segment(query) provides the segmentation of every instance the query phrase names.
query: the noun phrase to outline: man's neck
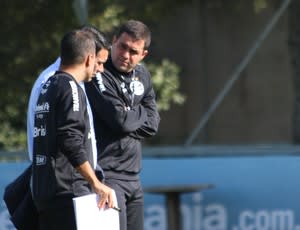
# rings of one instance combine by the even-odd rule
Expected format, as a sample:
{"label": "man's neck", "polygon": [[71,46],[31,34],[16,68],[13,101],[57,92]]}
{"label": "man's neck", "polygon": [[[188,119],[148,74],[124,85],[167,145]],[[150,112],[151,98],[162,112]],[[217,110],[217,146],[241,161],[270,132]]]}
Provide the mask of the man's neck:
{"label": "man's neck", "polygon": [[59,69],[59,70],[67,73],[71,75],[76,81],[78,83],[82,82],[84,79],[84,77],[80,70],[80,68],[71,66],[63,66],[61,65]]}

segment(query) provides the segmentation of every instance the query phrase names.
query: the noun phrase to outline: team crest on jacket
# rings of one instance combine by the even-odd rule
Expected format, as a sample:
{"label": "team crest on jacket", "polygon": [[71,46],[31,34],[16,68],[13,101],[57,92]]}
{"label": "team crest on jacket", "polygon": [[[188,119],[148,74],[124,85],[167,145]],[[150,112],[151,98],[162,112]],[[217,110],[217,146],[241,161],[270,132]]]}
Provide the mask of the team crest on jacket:
{"label": "team crest on jacket", "polygon": [[44,86],[43,84],[41,91],[41,94],[45,94],[47,92],[48,88],[51,83],[51,79],[49,79],[45,84],[44,82]]}
{"label": "team crest on jacket", "polygon": [[133,93],[134,94],[138,96],[142,95],[144,92],[144,85],[142,84],[143,83],[137,80],[133,80],[130,84],[130,89]]}

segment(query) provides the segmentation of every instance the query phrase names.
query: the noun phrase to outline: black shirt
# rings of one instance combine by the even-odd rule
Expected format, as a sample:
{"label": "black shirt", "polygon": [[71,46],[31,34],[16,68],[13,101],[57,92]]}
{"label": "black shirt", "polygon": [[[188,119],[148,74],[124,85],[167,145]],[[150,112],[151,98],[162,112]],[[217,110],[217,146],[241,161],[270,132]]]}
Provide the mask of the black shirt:
{"label": "black shirt", "polygon": [[141,140],[147,137],[151,137],[157,133],[160,119],[157,109],[154,91],[152,85],[150,73],[143,65],[137,65],[133,71],[125,74],[117,71],[113,65],[110,58],[105,64],[105,71],[101,75],[97,75],[91,82],[85,83],[86,92],[93,112],[95,133],[96,134],[98,153],[98,162],[104,170],[106,177],[124,179],[137,179],[141,168]]}
{"label": "black shirt", "polygon": [[92,160],[91,141],[89,133],[90,129],[86,105],[86,100],[85,95],[82,89],[71,75],[63,72],[56,72],[44,85],[38,99],[35,111],[35,122],[33,154],[33,196],[37,204],[51,203],[53,198],[62,197],[66,196],[71,197],[85,195],[92,191],[88,183],[79,173],[75,168],[88,160],[92,166]]}

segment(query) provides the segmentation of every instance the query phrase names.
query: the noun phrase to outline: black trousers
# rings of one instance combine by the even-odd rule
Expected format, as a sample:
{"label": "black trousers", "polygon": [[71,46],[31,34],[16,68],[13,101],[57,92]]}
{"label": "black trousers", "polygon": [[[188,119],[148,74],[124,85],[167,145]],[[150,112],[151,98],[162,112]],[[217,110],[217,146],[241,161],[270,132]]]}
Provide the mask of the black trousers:
{"label": "black trousers", "polygon": [[72,199],[68,198],[69,200],[68,201],[63,203],[64,204],[51,205],[51,207],[39,211],[39,230],[76,230],[76,223],[74,210],[72,202]]}
{"label": "black trousers", "polygon": [[120,219],[120,230],[144,230],[144,203],[143,192],[141,184],[139,180],[133,180],[135,181],[127,180],[123,180],[107,178],[105,180],[105,184],[115,190],[119,207],[122,209],[119,215]]}

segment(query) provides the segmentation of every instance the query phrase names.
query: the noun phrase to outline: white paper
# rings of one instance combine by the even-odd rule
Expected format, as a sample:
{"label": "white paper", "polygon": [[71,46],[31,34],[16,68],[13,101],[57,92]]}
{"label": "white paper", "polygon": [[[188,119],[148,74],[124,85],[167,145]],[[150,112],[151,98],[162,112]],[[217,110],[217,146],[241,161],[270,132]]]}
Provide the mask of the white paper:
{"label": "white paper", "polygon": [[[89,195],[73,198],[73,203],[75,212],[76,220],[77,230],[120,230],[119,223],[119,212],[111,208],[102,210],[99,209],[97,205],[98,204],[99,196],[96,194],[91,194]],[[115,193],[114,191],[114,197],[115,203],[117,206],[117,202]]]}

